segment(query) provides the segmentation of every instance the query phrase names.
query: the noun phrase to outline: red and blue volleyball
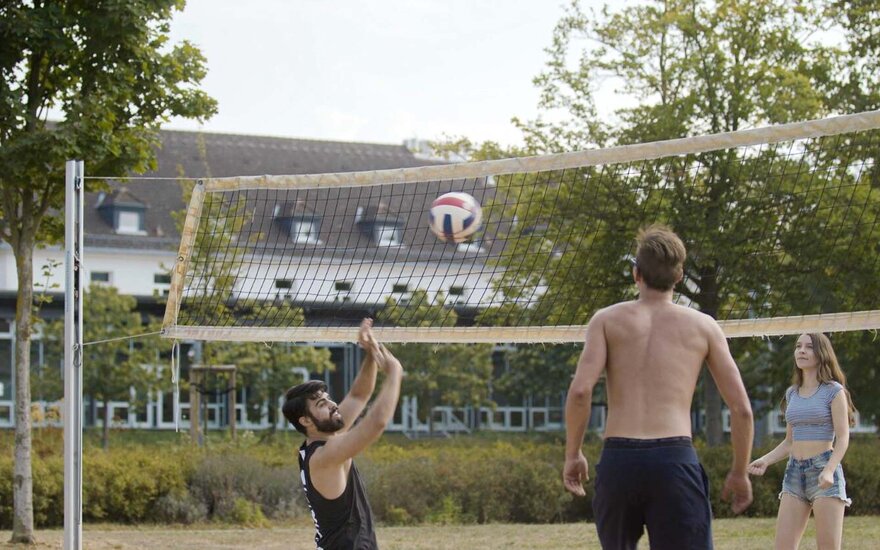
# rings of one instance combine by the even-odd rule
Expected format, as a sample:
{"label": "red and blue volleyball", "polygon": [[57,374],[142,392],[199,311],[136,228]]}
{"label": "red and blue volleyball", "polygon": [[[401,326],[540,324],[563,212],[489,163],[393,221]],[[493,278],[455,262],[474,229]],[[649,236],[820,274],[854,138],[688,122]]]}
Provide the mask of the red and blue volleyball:
{"label": "red and blue volleyball", "polygon": [[451,192],[439,196],[432,204],[429,210],[431,231],[440,239],[444,241],[459,243],[466,241],[481,227],[482,213],[480,205],[474,197],[466,193],[458,192]]}

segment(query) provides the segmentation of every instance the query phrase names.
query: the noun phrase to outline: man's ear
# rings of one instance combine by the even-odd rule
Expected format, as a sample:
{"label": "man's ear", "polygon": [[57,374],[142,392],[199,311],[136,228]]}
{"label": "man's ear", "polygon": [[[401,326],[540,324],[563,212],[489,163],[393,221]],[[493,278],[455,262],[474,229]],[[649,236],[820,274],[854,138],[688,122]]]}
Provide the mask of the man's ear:
{"label": "man's ear", "polygon": [[310,416],[306,415],[304,415],[300,417],[299,416],[298,420],[300,424],[308,430],[310,428],[314,428],[314,424]]}

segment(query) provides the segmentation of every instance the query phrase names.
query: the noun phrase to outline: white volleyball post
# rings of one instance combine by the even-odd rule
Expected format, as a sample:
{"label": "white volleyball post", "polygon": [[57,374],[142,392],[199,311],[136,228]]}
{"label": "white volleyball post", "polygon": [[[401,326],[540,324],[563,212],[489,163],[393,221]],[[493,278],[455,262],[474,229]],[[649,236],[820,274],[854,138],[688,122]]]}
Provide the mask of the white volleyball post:
{"label": "white volleyball post", "polygon": [[64,432],[64,527],[63,550],[82,550],[82,346],[82,277],[84,166],[83,161],[66,161],[65,172],[65,293],[64,412],[63,416]]}

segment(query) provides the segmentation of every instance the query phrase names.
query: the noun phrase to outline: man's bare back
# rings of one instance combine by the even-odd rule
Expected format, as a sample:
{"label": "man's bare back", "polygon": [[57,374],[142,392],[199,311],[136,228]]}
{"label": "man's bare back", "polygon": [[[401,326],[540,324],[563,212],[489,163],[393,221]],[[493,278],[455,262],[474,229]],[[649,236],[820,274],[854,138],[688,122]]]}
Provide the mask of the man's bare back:
{"label": "man's bare back", "polygon": [[[649,491],[633,501],[619,502],[618,495],[631,493],[632,468],[605,468],[603,494],[595,493],[596,524],[605,548],[629,547],[640,537],[644,514],[655,504],[667,512],[681,508],[693,528],[694,540],[682,541],[684,531],[667,529],[660,513],[644,524],[667,543],[667,547],[705,547],[710,537],[711,513],[705,476],[692,445],[691,407],[696,384],[704,362],[729,410],[734,460],[722,490],[722,498],[732,497],[734,513],[741,513],[751,502],[751,486],[745,470],[751,451],[753,420],[749,399],[722,329],[715,320],[701,312],[674,304],[674,286],[683,279],[686,250],[681,239],[665,226],[651,226],[639,231],[632,275],[639,294],[638,300],[617,304],[596,312],[589,321],[583,349],[565,401],[566,441],[563,481],[567,490],[578,496],[585,496],[583,483],[589,480],[589,468],[582,446],[592,410],[592,392],[604,373],[606,380],[607,407],[603,451],[611,464],[623,463],[635,456],[647,466],[643,473],[659,476],[640,488]],[[658,464],[676,464],[670,472],[657,473]],[[627,529],[620,529],[622,518],[636,518]],[[678,491],[680,482],[694,491]],[[686,479],[675,481],[675,475],[686,473]],[[630,517],[630,506],[637,508]],[[627,449],[639,449],[634,455]]]}
{"label": "man's bare back", "polygon": [[691,437],[691,403],[698,376],[710,349],[709,317],[694,310],[665,301],[652,302],[640,300],[613,305],[597,315],[602,322],[607,345],[606,380],[608,403],[605,436],[647,439],[681,436]]}

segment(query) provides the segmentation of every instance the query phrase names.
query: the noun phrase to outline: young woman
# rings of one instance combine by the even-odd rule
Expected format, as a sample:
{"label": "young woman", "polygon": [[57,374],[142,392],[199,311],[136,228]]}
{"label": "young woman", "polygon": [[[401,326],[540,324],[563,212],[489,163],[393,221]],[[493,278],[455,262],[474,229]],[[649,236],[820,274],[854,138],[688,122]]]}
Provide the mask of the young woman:
{"label": "young woman", "polygon": [[849,429],[854,423],[855,410],[846,385],[846,378],[839,365],[830,341],[824,334],[802,334],[797,341],[794,354],[795,364],[792,386],[788,388],[782,403],[787,425],[786,439],[767,454],[751,463],[748,468],[750,474],[759,476],[764,474],[767,467],[785,458],[789,458],[782,487],[776,529],[775,549],[797,549],[812,509],[816,522],[817,548],[822,549],[841,549],[844,508],[852,503],[847,497],[843,471],[840,465],[849,444]]}

